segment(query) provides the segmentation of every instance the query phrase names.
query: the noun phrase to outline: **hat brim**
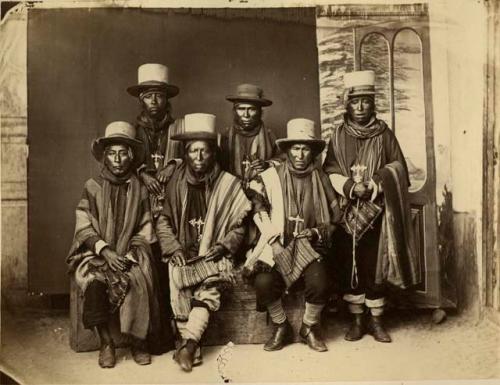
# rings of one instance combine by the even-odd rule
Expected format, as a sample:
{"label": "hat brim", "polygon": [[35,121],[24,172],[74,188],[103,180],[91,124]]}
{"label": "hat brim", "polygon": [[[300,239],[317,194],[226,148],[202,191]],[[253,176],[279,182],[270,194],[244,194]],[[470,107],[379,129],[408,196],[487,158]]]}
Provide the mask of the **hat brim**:
{"label": "hat brim", "polygon": [[135,97],[139,97],[141,93],[149,89],[153,88],[157,88],[165,92],[167,96],[167,98],[171,98],[179,94],[179,89],[177,86],[160,82],[150,81],[152,82],[146,82],[136,85],[127,88],[127,92],[131,95]]}
{"label": "hat brim", "polygon": [[192,132],[188,133],[183,133],[172,135],[171,139],[173,140],[180,141],[201,140],[216,141],[217,139],[217,134],[210,133],[206,132]]}
{"label": "hat brim", "polygon": [[315,156],[322,152],[326,146],[326,142],[321,139],[298,140],[294,139],[283,138],[276,140],[276,145],[282,152],[286,152],[291,145],[296,144],[306,144],[310,146],[312,150],[315,154]]}
{"label": "hat brim", "polygon": [[264,107],[272,105],[273,101],[263,98],[253,98],[249,97],[235,96],[231,95],[226,97],[226,101],[227,100],[234,103],[239,103],[243,102],[254,103]]}
{"label": "hat brim", "polygon": [[134,165],[138,166],[144,162],[145,158],[145,152],[143,142],[132,138],[115,136],[116,137],[99,138],[94,141],[91,146],[91,151],[97,161],[101,162],[104,156],[104,151],[106,146],[116,144],[124,144],[130,146],[134,154]]}

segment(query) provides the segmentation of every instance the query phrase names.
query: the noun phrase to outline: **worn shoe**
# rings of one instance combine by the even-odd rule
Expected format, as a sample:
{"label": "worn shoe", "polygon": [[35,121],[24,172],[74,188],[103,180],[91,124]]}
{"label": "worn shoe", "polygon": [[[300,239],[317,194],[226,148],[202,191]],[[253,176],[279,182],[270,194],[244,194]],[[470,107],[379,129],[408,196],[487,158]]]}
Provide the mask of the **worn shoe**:
{"label": "worn shoe", "polygon": [[288,320],[284,320],[286,321],[281,324],[275,324],[275,329],[273,334],[269,340],[265,343],[264,348],[265,351],[272,351],[281,350],[285,346],[293,342],[293,330]]}
{"label": "worn shoe", "polygon": [[142,342],[134,346],[132,346],[131,350],[132,356],[135,362],[140,365],[147,365],[151,364],[151,356],[149,352],[147,350],[145,343]]}
{"label": "worn shoe", "polygon": [[101,345],[98,362],[100,367],[103,368],[112,368],[114,367],[116,363],[115,348],[113,343],[112,342],[110,343]]}
{"label": "worn shoe", "polygon": [[344,338],[345,340],[350,341],[355,341],[359,340],[364,336],[365,332],[365,328],[364,323],[363,314],[353,314],[353,319],[350,328],[346,334]]}
{"label": "worn shoe", "polygon": [[203,359],[201,350],[201,346],[198,345],[198,346],[195,353],[193,363],[193,367],[201,365],[203,363]]}
{"label": "worn shoe", "polygon": [[369,326],[369,330],[370,332],[373,336],[375,340],[379,342],[388,343],[392,342],[391,338],[383,326],[381,316],[374,316],[372,315],[370,319]]}
{"label": "worn shoe", "polygon": [[192,371],[193,364],[196,351],[198,346],[197,342],[191,339],[187,340],[183,339],[180,345],[174,354],[174,359],[180,366],[182,370],[188,372]]}
{"label": "worn shoe", "polygon": [[305,343],[313,350],[320,352],[324,352],[328,350],[327,346],[324,342],[321,333],[320,326],[319,324],[311,326],[305,325],[307,324],[302,323],[299,334],[303,343]]}

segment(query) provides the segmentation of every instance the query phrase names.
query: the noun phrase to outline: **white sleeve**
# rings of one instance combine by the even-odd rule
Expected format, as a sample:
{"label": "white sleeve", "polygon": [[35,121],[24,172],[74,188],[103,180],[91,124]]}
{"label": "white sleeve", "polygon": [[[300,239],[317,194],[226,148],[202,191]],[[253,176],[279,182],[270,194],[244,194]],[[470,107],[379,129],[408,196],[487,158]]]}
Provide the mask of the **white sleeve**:
{"label": "white sleeve", "polygon": [[330,180],[332,185],[337,193],[344,197],[346,197],[344,193],[343,188],[345,184],[349,178],[344,176],[340,174],[330,174],[329,177]]}
{"label": "white sleeve", "polygon": [[96,255],[100,255],[100,253],[102,250],[103,249],[109,245],[104,241],[102,240],[98,240],[95,244],[94,246]]}

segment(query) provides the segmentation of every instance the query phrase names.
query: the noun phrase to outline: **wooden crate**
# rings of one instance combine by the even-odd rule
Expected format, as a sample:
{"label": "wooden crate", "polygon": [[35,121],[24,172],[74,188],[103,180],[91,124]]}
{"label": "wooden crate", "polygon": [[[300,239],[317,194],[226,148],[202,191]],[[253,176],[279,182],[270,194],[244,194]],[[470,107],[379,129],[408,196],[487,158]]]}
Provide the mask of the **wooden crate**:
{"label": "wooden crate", "polygon": [[[244,282],[239,274],[237,274],[237,283],[232,291],[224,294],[222,300],[221,309],[215,313],[211,313],[210,322],[202,341],[203,345],[221,345],[231,341],[236,344],[264,344],[271,336],[273,329],[270,318],[268,321],[267,312],[256,312],[256,300],[255,291],[252,286]],[[303,292],[285,295],[284,300],[284,305],[287,316],[295,330],[299,330],[302,320],[302,316],[304,308],[304,301]],[[298,341],[298,336],[295,332],[296,341]]]}
{"label": "wooden crate", "polygon": [[[223,345],[230,341],[236,344],[264,344],[273,332],[271,321],[267,319],[266,312],[256,312],[256,303],[255,292],[252,286],[245,283],[237,270],[237,282],[233,290],[223,294],[221,309],[215,313],[211,313],[210,322],[202,341],[202,345]],[[72,278],[70,293],[70,345],[73,350],[79,352],[93,351],[99,349],[99,341],[95,332],[84,328],[82,323],[83,297],[81,292]],[[301,324],[304,305],[303,292],[285,295],[284,300],[285,310],[294,330],[298,331]],[[127,345],[127,339],[119,331],[119,322],[116,316],[109,325],[116,344],[120,347]],[[294,337],[298,342],[298,336],[296,332]]]}

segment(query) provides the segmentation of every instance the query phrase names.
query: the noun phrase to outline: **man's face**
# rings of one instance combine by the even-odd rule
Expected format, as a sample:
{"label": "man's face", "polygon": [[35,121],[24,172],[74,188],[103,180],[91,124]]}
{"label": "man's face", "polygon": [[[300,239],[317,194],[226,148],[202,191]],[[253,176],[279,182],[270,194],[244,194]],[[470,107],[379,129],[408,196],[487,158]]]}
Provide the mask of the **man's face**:
{"label": "man's face", "polygon": [[113,175],[117,176],[121,176],[127,173],[130,169],[133,158],[132,153],[128,146],[120,144],[112,145],[106,147],[104,155],[104,161],[105,165]]}
{"label": "man's face", "polygon": [[146,93],[141,99],[144,111],[152,118],[161,118],[165,115],[167,108],[167,98],[165,93],[160,91],[154,91]]}
{"label": "man's face", "polygon": [[262,115],[262,107],[258,105],[251,103],[238,103],[234,105],[234,117],[237,124],[245,130],[250,130],[256,127],[260,124]]}
{"label": "man's face", "polygon": [[204,174],[208,172],[212,166],[215,160],[215,154],[212,146],[206,141],[199,140],[201,141],[193,141],[187,144],[186,152],[188,164],[191,170],[197,174]]}
{"label": "man's face", "polygon": [[359,124],[365,124],[369,122],[374,112],[374,103],[372,97],[361,96],[350,99],[347,107],[347,111],[351,120]]}
{"label": "man's face", "polygon": [[288,156],[294,168],[298,170],[304,170],[311,164],[313,155],[312,154],[312,150],[310,146],[306,144],[293,144],[288,151]]}

